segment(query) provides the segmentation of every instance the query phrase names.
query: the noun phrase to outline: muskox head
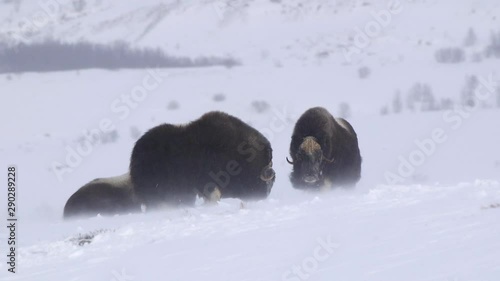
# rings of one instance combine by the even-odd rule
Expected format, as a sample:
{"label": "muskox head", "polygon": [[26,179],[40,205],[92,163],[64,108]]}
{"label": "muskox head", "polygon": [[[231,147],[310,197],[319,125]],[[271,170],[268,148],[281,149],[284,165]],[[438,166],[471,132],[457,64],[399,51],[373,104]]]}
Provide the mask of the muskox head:
{"label": "muskox head", "polygon": [[294,170],[293,174],[296,181],[299,181],[306,185],[319,185],[323,180],[323,168],[326,163],[332,163],[333,159],[326,158],[322,149],[316,138],[312,137],[305,137],[295,155],[292,155],[294,161],[290,161],[287,157],[287,161],[294,166]]}
{"label": "muskox head", "polygon": [[270,193],[275,180],[275,176],[276,176],[275,172],[273,168],[273,164],[271,161],[268,165],[263,168],[260,177],[260,179],[265,182],[267,189],[267,196]]}
{"label": "muskox head", "polygon": [[241,165],[234,161],[232,163],[239,164],[228,170],[217,173],[210,173],[211,181],[205,185],[203,189],[195,189],[195,192],[209,204],[217,203],[221,198],[235,198],[255,200],[265,199],[270,193],[275,180],[275,173],[272,162],[265,165],[266,162],[257,163],[253,162],[240,162]]}

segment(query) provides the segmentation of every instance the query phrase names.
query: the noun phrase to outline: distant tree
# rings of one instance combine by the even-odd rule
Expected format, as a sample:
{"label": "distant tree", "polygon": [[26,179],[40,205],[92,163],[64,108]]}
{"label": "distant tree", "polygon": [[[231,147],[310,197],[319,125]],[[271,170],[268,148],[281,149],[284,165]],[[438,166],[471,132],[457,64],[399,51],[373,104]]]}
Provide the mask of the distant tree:
{"label": "distant tree", "polygon": [[461,104],[463,106],[467,106],[472,107],[476,105],[475,91],[479,85],[479,81],[477,77],[474,75],[470,75],[472,76],[467,76],[465,79],[465,84],[463,89],[462,90],[460,98]]}
{"label": "distant tree", "polygon": [[463,49],[459,48],[444,48],[437,50],[435,54],[435,58],[438,63],[441,63],[454,64],[463,62],[465,59],[465,53]]}
{"label": "distant tree", "polygon": [[117,129],[109,132],[102,132],[100,138],[101,143],[104,144],[110,143],[114,143],[118,140],[119,136]]}
{"label": "distant tree", "polygon": [[215,95],[214,93],[213,99],[212,97],[213,101],[218,102],[222,102],[226,100],[226,95],[223,93],[216,93]]}
{"label": "distant tree", "polygon": [[428,84],[422,83],[415,83],[409,91],[407,104],[409,109],[413,111],[432,111],[438,109],[434,95],[431,88]]}
{"label": "distant tree", "polygon": [[384,116],[389,114],[389,110],[388,106],[383,106],[380,111],[380,113],[383,117]]}
{"label": "distant tree", "polygon": [[440,104],[440,109],[443,110],[449,110],[453,109],[454,104],[452,99],[450,98],[442,98]]}
{"label": "distant tree", "polygon": [[358,69],[358,75],[360,79],[365,79],[369,77],[371,73],[371,69],[367,67],[362,67]]}
{"label": "distant tree", "polygon": [[257,101],[253,101],[251,105],[256,112],[261,113],[265,112],[270,109],[270,105],[265,101],[259,100]]}
{"label": "distant tree", "polygon": [[342,119],[343,118],[347,119],[351,117],[351,109],[349,104],[345,102],[343,102],[339,104],[339,115]]}
{"label": "distant tree", "polygon": [[85,9],[86,5],[87,5],[86,0],[73,0],[72,3],[75,11],[77,12],[81,12]]}
{"label": "distant tree", "polygon": [[496,33],[493,32],[491,35],[491,40],[490,44],[486,49],[486,56],[489,57],[493,57],[500,58],[500,32]]}
{"label": "distant tree", "polygon": [[475,45],[477,40],[477,37],[473,29],[471,28],[469,28],[468,32],[464,40],[464,46],[467,47],[471,47]]}
{"label": "distant tree", "polygon": [[137,127],[133,126],[131,127],[130,128],[130,135],[133,140],[137,140],[141,137],[142,133],[141,132]]}
{"label": "distant tree", "polygon": [[173,100],[175,101],[170,101],[167,105],[167,110],[175,110],[179,109],[180,105],[177,101]]}
{"label": "distant tree", "polygon": [[392,103],[392,107],[393,113],[397,114],[402,112],[403,108],[403,104],[401,94],[402,93],[398,90],[395,94]]}
{"label": "distant tree", "polygon": [[497,101],[497,107],[500,108],[500,87],[497,87],[496,91]]}
{"label": "distant tree", "polygon": [[7,46],[0,44],[0,73],[39,72],[76,70],[93,68],[114,69],[126,68],[195,67],[220,66],[232,67],[240,63],[230,58],[200,57],[193,59],[185,57],[174,57],[166,55],[161,49],[154,49],[148,48],[144,49],[132,48],[127,44],[123,42],[119,42],[109,45],[101,45],[84,42],[72,43],[65,43],[54,41],[47,41],[28,44],[22,43],[12,46]]}
{"label": "distant tree", "polygon": [[484,54],[480,52],[476,52],[472,54],[471,57],[472,62],[476,62],[477,63],[482,61],[483,60],[483,56]]}
{"label": "distant tree", "polygon": [[422,111],[434,111],[439,109],[439,107],[436,102],[436,100],[433,93],[431,88],[429,87],[428,89],[422,97],[421,104],[422,102]]}
{"label": "distant tree", "polygon": [[407,95],[406,100],[406,107],[409,111],[414,112],[415,110],[415,103],[416,101],[414,96],[411,93]]}
{"label": "distant tree", "polygon": [[8,4],[13,4],[14,8],[16,12],[19,12],[20,4],[21,4],[21,0],[1,0],[0,3],[0,5],[4,5],[5,4],[10,5]]}

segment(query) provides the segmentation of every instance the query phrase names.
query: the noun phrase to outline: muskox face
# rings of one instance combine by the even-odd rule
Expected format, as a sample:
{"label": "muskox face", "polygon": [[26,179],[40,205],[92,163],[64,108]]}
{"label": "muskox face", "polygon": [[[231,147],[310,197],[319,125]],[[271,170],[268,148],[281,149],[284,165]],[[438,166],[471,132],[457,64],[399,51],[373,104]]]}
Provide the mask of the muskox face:
{"label": "muskox face", "polygon": [[267,198],[270,193],[275,180],[275,173],[272,162],[268,162],[269,160],[262,157],[261,161],[257,161],[257,158],[250,162],[244,161],[239,162],[233,161],[228,162],[234,164],[233,168],[216,173],[210,172],[207,179],[209,183],[204,185],[203,189],[196,190],[197,194],[207,203],[215,203],[224,198],[237,198],[247,200],[259,200]]}
{"label": "muskox face", "polygon": [[263,181],[266,187],[266,193],[267,191],[266,197],[270,194],[272,187],[274,183],[276,174],[273,168],[273,163],[271,162],[265,167],[264,167],[261,173],[260,179]]}
{"label": "muskox face", "polygon": [[294,177],[294,181],[306,186],[319,186],[323,181],[323,168],[326,162],[333,162],[325,157],[324,157],[322,148],[314,137],[306,137],[303,141],[295,155],[293,155],[293,162],[289,160],[287,161],[295,167],[292,176]]}

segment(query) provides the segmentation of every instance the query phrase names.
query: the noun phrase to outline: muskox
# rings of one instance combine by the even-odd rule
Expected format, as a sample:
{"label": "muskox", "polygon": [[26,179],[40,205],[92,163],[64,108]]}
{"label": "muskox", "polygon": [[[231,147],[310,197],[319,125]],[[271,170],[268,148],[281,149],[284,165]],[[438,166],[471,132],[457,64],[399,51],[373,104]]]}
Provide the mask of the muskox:
{"label": "muskox", "polygon": [[83,217],[92,217],[98,215],[114,215],[119,214],[141,212],[141,205],[135,196],[133,187],[128,173],[119,177],[95,179],[82,187],[69,198],[64,208],[64,218]]}
{"label": "muskox", "polygon": [[359,149],[357,136],[352,126],[345,120],[341,118],[334,118],[326,109],[319,107],[308,109],[300,118],[296,124],[291,141],[290,150],[291,160],[287,158],[287,161],[293,166],[293,170],[290,176],[291,182],[295,188],[312,190],[326,187],[339,186],[349,187],[355,185],[359,180],[361,176],[361,164],[362,160]]}
{"label": "muskox", "polygon": [[237,118],[221,112],[211,112],[186,125],[163,124],[148,131],[135,144],[131,157],[130,169],[131,179],[137,195],[148,208],[154,208],[165,206],[193,205],[198,195],[208,201],[216,201],[222,198],[265,199],[270,192],[275,178],[275,173],[272,167],[272,149],[268,140],[259,132]]}

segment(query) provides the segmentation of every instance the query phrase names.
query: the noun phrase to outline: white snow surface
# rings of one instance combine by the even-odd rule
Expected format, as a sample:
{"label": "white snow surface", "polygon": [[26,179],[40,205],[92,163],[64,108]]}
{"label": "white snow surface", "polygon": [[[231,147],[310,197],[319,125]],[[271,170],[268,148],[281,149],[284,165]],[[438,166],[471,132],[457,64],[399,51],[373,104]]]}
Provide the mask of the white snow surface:
{"label": "white snow surface", "polygon": [[[475,62],[471,57],[488,45],[490,32],[499,32],[500,4],[494,0],[471,1],[433,0],[395,1],[404,9],[350,61],[343,54],[344,46],[353,46],[352,36],[389,5],[387,1],[320,1],[261,1],[171,1],[149,0],[142,1],[90,0],[82,11],[75,11],[71,1],[60,0],[55,14],[30,37],[11,36],[19,30],[19,23],[38,14],[46,1],[0,2],[0,37],[6,40],[31,42],[48,38],[106,43],[122,40],[136,46],[160,47],[174,55],[229,55],[241,60],[244,65],[232,68],[137,70],[92,70],[46,73],[0,74],[0,170],[0,214],[6,214],[8,164],[18,168],[18,261],[16,274],[8,273],[6,218],[0,225],[0,280],[105,281],[187,280],[243,280],[435,281],[500,281],[500,110],[494,107],[493,92],[482,108],[461,116],[452,110],[420,113],[407,111],[381,116],[380,107],[391,104],[395,91],[405,94],[417,81],[429,84],[437,98],[458,98],[468,74],[499,82],[499,59],[487,58]],[[80,187],[95,178],[117,176],[126,172],[136,136],[161,123],[184,124],[211,110],[222,110],[238,117],[263,132],[272,143],[277,180],[267,201],[245,202],[236,199],[222,200],[218,205],[166,210],[152,213],[63,221],[62,212],[66,200]],[[362,179],[355,189],[310,194],[293,189],[289,181],[290,165],[285,161],[295,120],[310,106],[324,106],[337,116],[341,102],[349,103],[353,114],[347,118],[358,133],[363,161]],[[78,150],[86,130],[97,131],[103,121],[112,124],[118,137],[115,141],[94,144],[73,168],[68,162],[69,151]],[[467,60],[458,64],[437,64],[433,52],[441,47],[461,46],[468,29],[473,28],[479,38],[474,46],[465,49]],[[159,83],[140,100],[128,106],[124,100],[153,75]],[[444,139],[425,153],[417,143],[428,143],[437,130]],[[99,231],[90,244],[78,245],[72,237]],[[403,163],[417,154],[424,155],[410,169]],[[363,80],[358,75],[359,67],[368,67],[372,73]],[[261,113],[252,104],[257,101],[270,106]],[[387,174],[399,176],[399,181],[388,180]],[[220,102],[213,99],[218,93],[226,98]]]}

